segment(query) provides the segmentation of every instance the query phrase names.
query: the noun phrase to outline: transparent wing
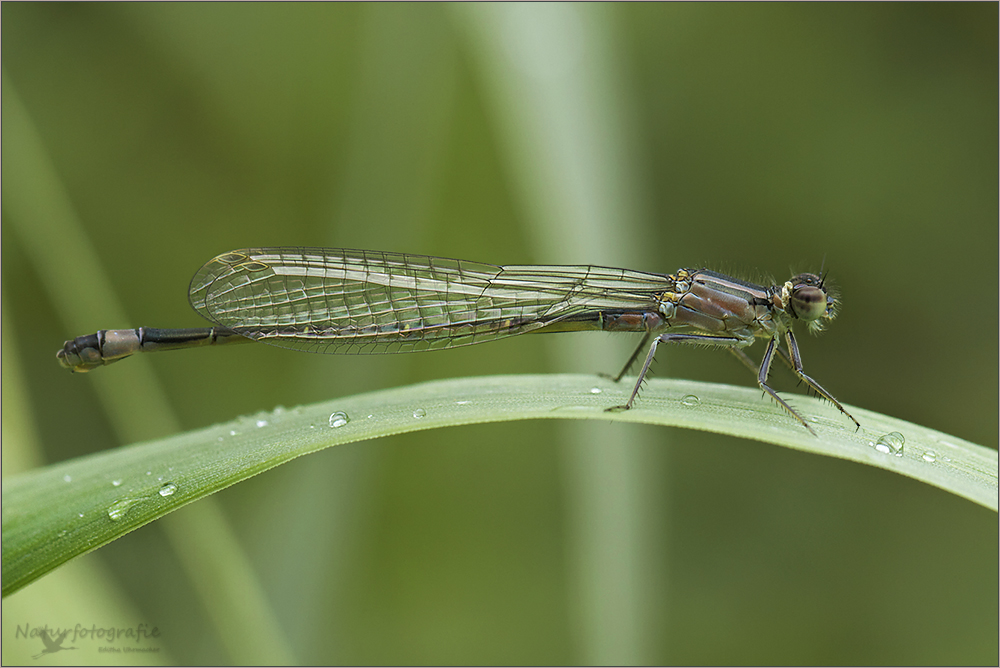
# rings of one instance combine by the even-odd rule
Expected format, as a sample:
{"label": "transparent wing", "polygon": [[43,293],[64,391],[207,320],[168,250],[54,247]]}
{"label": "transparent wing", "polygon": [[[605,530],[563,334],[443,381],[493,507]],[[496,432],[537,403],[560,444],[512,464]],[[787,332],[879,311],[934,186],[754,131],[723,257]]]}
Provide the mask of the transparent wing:
{"label": "transparent wing", "polygon": [[233,251],[214,258],[195,274],[190,287],[190,303],[203,317],[247,337],[281,347],[321,353],[393,353],[468,345],[533,331],[569,319],[581,320],[602,310],[656,310],[656,294],[673,286],[668,276],[611,268],[587,266],[499,266],[460,260],[373,251],[315,248],[259,248]]}

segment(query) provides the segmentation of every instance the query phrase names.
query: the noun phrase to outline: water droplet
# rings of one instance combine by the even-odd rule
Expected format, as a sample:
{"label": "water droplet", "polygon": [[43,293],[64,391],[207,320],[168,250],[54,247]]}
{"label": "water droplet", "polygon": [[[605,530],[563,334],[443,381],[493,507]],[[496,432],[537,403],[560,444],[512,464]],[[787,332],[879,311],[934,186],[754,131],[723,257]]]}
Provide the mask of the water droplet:
{"label": "water droplet", "polygon": [[63,481],[67,483],[72,482],[72,477],[68,474],[63,476]]}
{"label": "water droplet", "polygon": [[337,428],[342,427],[348,424],[350,419],[347,413],[339,411],[329,415],[329,426],[332,428]]}
{"label": "water droplet", "polygon": [[121,479],[117,479],[112,481],[112,485],[115,487],[117,487],[121,485],[123,481]]}
{"label": "water droplet", "polygon": [[269,424],[267,420],[259,419],[255,422],[257,428],[260,428],[265,427]]}
{"label": "water droplet", "polygon": [[415,410],[414,409],[413,414],[412,414],[414,418],[419,419],[425,417],[427,413],[424,409],[420,408],[419,408]]}
{"label": "water droplet", "polygon": [[159,493],[161,497],[168,497],[173,495],[177,490],[177,485],[171,482],[165,484],[159,489]]}
{"label": "water droplet", "polygon": [[455,404],[458,405],[466,405],[471,403],[471,402],[467,400],[462,400],[464,401],[456,401]]}
{"label": "water droplet", "polygon": [[883,454],[891,454],[898,457],[902,457],[905,440],[904,436],[898,432],[891,432],[881,436],[874,445],[875,450]]}
{"label": "water droplet", "polygon": [[131,508],[142,501],[142,499],[125,499],[117,502],[110,506],[108,510],[108,516],[112,521],[116,521],[124,517],[128,511]]}
{"label": "water droplet", "polygon": [[230,430],[229,434],[230,436],[234,436],[238,434],[237,433],[235,430]]}
{"label": "water droplet", "polygon": [[593,394],[601,394],[602,390],[600,388],[594,387],[595,388],[591,388],[590,393]]}
{"label": "water droplet", "polygon": [[700,398],[697,396],[692,394],[688,394],[683,397],[681,401],[683,405],[691,407],[699,406],[701,402]]}
{"label": "water droplet", "polygon": [[922,459],[926,462],[931,463],[936,463],[937,454],[932,451],[927,451],[922,455]]}

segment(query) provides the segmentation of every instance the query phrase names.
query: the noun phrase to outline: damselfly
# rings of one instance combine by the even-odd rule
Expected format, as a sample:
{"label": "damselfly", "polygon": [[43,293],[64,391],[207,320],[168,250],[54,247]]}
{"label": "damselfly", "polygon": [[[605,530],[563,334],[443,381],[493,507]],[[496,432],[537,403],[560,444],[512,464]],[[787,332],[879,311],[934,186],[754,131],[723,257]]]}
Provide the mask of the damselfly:
{"label": "damselfly", "polygon": [[[257,340],[280,347],[322,353],[377,354],[439,349],[484,342],[526,333],[596,330],[642,333],[642,341],[615,380],[620,380],[646,347],[648,352],[627,403],[608,410],[626,410],[632,408],[659,344],[675,342],[725,347],[756,373],[759,387],[811,432],[805,420],[766,383],[774,355],[784,358],[799,379],[858,424],[830,393],[804,372],[792,325],[799,319],[812,331],[820,330],[837,315],[838,299],[820,276],[803,272],[780,285],[760,286],[704,269],[683,269],[668,275],[597,266],[498,266],[469,261],[375,251],[314,248],[257,248],[232,251],[213,258],[196,273],[189,287],[190,304],[217,328],[105,330],[67,342],[57,356],[63,366],[81,373],[122,359],[135,353]],[[743,351],[758,337],[769,340],[759,368]]]}

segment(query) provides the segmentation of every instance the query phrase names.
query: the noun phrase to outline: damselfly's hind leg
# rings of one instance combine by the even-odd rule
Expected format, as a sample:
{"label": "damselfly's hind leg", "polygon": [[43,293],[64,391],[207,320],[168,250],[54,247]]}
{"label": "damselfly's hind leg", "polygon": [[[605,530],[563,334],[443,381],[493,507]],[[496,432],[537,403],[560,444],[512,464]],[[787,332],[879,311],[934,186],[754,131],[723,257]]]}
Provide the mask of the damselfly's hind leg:
{"label": "damselfly's hind leg", "polygon": [[[658,344],[674,342],[716,346],[730,348],[746,344],[745,340],[735,337],[723,337],[707,335],[693,334],[664,333],[653,339],[644,363],[629,399],[626,404],[605,409],[609,412],[618,412],[631,409],[653,360]],[[639,354],[640,348],[633,355],[633,359]]]}
{"label": "damselfly's hind leg", "polygon": [[601,373],[597,374],[601,377],[609,379],[616,383],[621,381],[624,376],[633,365],[642,351],[647,345],[651,335],[651,333],[647,331],[640,342],[619,373],[613,376],[609,374]]}

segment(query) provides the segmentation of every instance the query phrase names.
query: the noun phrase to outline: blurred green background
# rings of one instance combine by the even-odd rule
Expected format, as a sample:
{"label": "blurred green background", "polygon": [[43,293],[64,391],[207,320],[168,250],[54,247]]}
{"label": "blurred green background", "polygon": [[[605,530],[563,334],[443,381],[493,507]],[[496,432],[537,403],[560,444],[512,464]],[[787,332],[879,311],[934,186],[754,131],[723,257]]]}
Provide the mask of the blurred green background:
{"label": "blurred green background", "polygon": [[[844,402],[917,422],[993,448],[998,443],[997,309],[998,241],[997,4],[649,5],[2,4],[3,110],[3,474],[267,410],[437,378],[504,373],[617,371],[635,341],[597,334],[526,337],[452,351],[398,356],[311,356],[260,345],[152,356],[71,377],[53,358],[64,339],[105,328],[202,326],[185,299],[190,275],[215,254],[251,245],[307,245],[394,250],[492,262],[602,264],[659,272],[704,265],[756,279],[825,266],[844,294],[843,314],[821,338],[799,337],[806,369]],[[16,636],[17,625],[157,626],[161,634],[155,655],[101,655],[96,641],[45,659],[57,663],[619,664],[997,664],[998,532],[995,512],[879,469],[709,434],[631,426],[537,421],[456,428],[337,447],[270,471],[167,518],[81,558],[3,601],[3,663],[28,662],[42,645]],[[246,589],[258,593],[264,612],[218,597],[176,542],[188,518],[216,508],[246,567]],[[729,355],[706,349],[661,350],[655,369],[659,375],[750,385],[755,379]],[[57,202],[33,186],[39,154],[62,195]],[[778,369],[774,385],[795,396],[791,375]],[[63,203],[76,223],[53,225]]]}

